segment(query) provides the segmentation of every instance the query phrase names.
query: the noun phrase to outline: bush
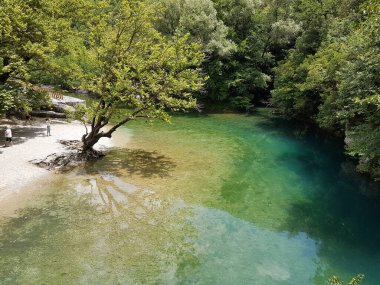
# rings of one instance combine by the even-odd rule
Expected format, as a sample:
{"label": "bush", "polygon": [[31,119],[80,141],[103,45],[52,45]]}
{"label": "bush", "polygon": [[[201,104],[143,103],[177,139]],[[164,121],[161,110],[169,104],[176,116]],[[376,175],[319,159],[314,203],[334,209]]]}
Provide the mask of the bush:
{"label": "bush", "polygon": [[254,106],[251,102],[251,99],[247,97],[239,96],[238,96],[230,99],[230,104],[233,109],[239,111],[244,111],[249,112],[253,110]]}

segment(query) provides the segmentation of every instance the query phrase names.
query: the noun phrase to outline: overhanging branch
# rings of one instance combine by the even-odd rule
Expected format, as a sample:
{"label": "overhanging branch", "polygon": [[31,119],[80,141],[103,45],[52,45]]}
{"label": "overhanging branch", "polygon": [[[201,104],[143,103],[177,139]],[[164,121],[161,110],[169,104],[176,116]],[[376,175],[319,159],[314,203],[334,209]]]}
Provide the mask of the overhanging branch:
{"label": "overhanging branch", "polygon": [[127,117],[126,118],[115,125],[109,130],[103,134],[103,136],[110,137],[112,133],[118,129],[121,126],[125,124],[129,121],[133,120],[137,115],[147,109],[145,108],[140,108]]}

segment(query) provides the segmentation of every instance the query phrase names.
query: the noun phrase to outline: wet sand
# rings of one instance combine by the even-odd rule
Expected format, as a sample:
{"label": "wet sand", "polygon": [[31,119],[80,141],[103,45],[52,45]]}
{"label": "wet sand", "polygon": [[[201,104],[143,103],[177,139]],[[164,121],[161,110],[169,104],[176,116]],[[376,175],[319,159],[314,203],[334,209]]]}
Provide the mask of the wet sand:
{"label": "wet sand", "polygon": [[[0,125],[0,201],[9,198],[10,194],[19,193],[31,183],[52,173],[52,172],[33,165],[30,161],[36,159],[42,159],[53,153],[61,153],[67,151],[58,141],[63,139],[68,140],[80,140],[81,136],[85,133],[85,129],[83,125],[78,122],[69,123],[57,120],[52,120],[51,125],[51,136],[46,136],[46,127],[43,121],[34,122],[33,125],[23,126],[25,125],[11,125],[13,138],[13,145],[9,147],[4,146],[5,142],[4,135],[5,125]],[[96,147],[100,148],[106,148],[112,146],[111,139],[103,138]]]}

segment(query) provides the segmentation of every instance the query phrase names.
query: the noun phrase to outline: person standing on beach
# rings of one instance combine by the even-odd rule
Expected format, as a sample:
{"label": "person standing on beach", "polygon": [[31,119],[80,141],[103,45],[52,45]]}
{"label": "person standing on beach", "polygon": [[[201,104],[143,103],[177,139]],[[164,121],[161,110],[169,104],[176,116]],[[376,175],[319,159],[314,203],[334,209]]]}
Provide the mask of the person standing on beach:
{"label": "person standing on beach", "polygon": [[25,113],[25,125],[24,123],[25,127],[27,125],[31,125],[30,117],[31,119],[31,117],[28,111]]}
{"label": "person standing on beach", "polygon": [[7,127],[4,134],[5,134],[5,140],[6,138],[5,146],[11,146],[12,144],[12,132],[10,127],[8,125]]}
{"label": "person standing on beach", "polygon": [[47,132],[47,136],[51,136],[51,123],[49,118],[46,118],[46,122]]}

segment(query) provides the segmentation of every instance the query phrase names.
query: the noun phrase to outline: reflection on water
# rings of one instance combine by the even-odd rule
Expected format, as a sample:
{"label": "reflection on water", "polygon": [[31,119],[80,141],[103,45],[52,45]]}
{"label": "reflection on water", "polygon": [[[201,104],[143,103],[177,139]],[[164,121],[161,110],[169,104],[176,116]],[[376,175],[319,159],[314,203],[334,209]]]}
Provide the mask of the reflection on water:
{"label": "reflection on water", "polygon": [[[149,284],[176,279],[174,268],[184,260],[192,260],[193,256],[193,246],[189,242],[193,234],[193,229],[182,220],[186,210],[181,207],[174,207],[160,200],[151,189],[135,186],[109,175],[68,184],[76,191],[65,190],[47,196],[45,201],[21,211],[18,218],[10,220],[2,229],[1,238],[1,255],[0,268],[1,284]],[[60,184],[51,186],[60,188]]]}
{"label": "reflection on water", "polygon": [[377,284],[380,277],[380,229],[377,222],[380,211],[378,202],[361,194],[373,192],[378,186],[354,174],[350,162],[339,152],[336,144],[311,136],[306,132],[296,132],[284,125],[279,128],[264,117],[247,117],[235,115],[215,115],[206,117],[176,117],[172,125],[135,125],[124,133],[129,136],[128,149],[115,149],[102,159],[83,168],[57,176],[53,182],[48,181],[34,191],[35,198],[19,211],[16,217],[0,217],[0,284],[188,284],[323,285],[332,273],[347,278],[360,272],[367,275],[364,285]]}

